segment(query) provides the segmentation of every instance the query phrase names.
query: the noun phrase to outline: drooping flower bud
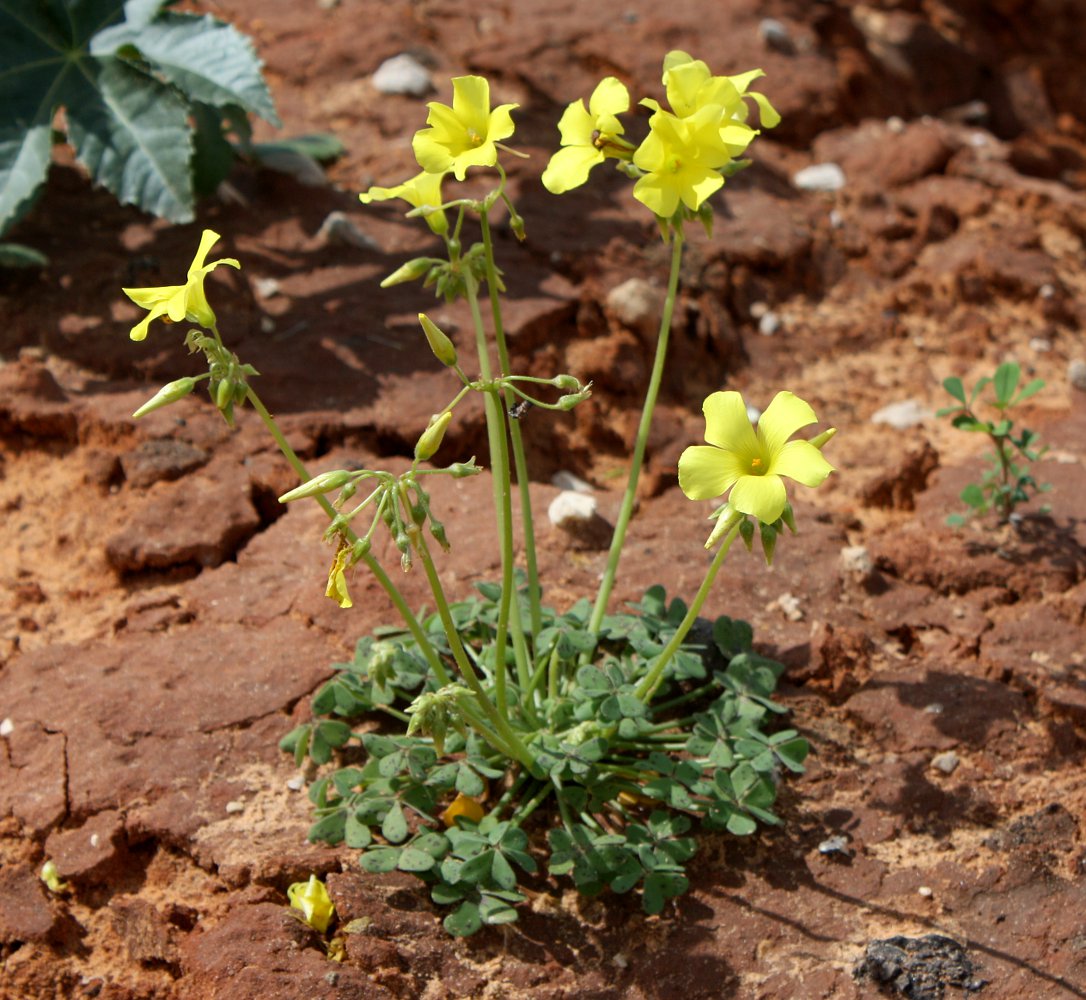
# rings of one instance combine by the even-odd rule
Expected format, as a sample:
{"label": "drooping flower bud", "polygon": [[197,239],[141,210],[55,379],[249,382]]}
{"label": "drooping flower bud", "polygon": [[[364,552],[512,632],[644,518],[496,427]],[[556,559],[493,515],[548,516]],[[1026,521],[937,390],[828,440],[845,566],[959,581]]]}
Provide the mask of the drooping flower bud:
{"label": "drooping flower bud", "polygon": [[569,374],[560,374],[551,379],[551,383],[555,388],[563,391],[569,393],[580,391],[582,388],[580,381],[575,377]]}
{"label": "drooping flower bud", "polygon": [[430,347],[436,357],[442,364],[450,367],[455,365],[457,361],[457,351],[448,336],[424,313],[419,313],[418,317]]}
{"label": "drooping flower bud", "polygon": [[288,492],[278,498],[280,503],[289,503],[295,500],[324,494],[344,486],[349,482],[354,474],[347,470],[332,470],[320,474]]}
{"label": "drooping flower bud", "polygon": [[132,416],[137,419],[152,411],[172,403],[190,394],[198,381],[191,377],[183,377],[164,386],[153,397],[138,408]]}
{"label": "drooping flower bud", "polygon": [[445,411],[433,417],[429,425],[420,437],[415,448],[415,461],[425,461],[430,459],[439,448],[452,417],[451,411]]}
{"label": "drooping flower bud", "polygon": [[311,875],[308,882],[295,883],[288,887],[287,893],[291,907],[300,910],[306,923],[319,933],[323,934],[327,929],[330,922],[335,913],[335,909],[325,885],[315,875]]}
{"label": "drooping flower bud", "polygon": [[386,288],[416,280],[423,277],[434,263],[434,259],[422,257],[409,260],[383,279],[380,283],[380,288]]}

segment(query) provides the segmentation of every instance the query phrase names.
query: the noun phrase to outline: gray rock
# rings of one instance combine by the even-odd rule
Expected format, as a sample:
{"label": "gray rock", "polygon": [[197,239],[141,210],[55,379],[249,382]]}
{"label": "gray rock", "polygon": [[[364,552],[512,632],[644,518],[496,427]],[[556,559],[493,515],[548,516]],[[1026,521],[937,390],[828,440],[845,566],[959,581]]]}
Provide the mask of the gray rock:
{"label": "gray rock", "polygon": [[782,322],[778,314],[772,311],[768,311],[761,316],[758,323],[758,327],[759,333],[763,336],[772,336],[778,332],[781,328]]}
{"label": "gray rock", "polygon": [[354,247],[358,249],[371,250],[379,249],[376,243],[357,226],[344,212],[336,210],[332,212],[326,217],[317,233],[317,238],[328,244]]}
{"label": "gray rock", "polygon": [[591,493],[592,489],[591,485],[571,472],[562,470],[555,473],[551,478],[551,484],[564,491],[572,491],[580,493]]}
{"label": "gray rock", "polygon": [[624,326],[647,338],[655,338],[659,326],[664,297],[664,291],[641,278],[631,278],[616,287],[607,295],[606,306],[609,313]]}
{"label": "gray rock", "polygon": [[960,763],[960,759],[954,751],[948,750],[934,756],[931,761],[931,766],[935,769],[947,775],[951,774],[956,770]]}
{"label": "gray rock", "polygon": [[433,83],[429,71],[414,57],[406,53],[402,53],[384,61],[373,74],[372,81],[375,89],[384,94],[397,94],[421,97],[433,90]]}
{"label": "gray rock", "polygon": [[785,54],[791,54],[795,52],[795,44],[786,26],[781,22],[773,18],[765,18],[760,23],[758,29],[758,35],[767,48]]}
{"label": "gray rock", "polygon": [[1086,391],[1086,361],[1079,359],[1073,359],[1068,366],[1068,378],[1072,387],[1081,391]]}

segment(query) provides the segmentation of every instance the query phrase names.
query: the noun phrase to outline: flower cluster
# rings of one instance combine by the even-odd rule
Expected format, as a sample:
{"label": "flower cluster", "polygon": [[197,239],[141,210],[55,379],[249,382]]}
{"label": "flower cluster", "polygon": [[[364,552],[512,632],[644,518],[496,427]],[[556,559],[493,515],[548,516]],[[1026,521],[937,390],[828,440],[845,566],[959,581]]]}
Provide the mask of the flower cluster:
{"label": "flower cluster", "polygon": [[757,69],[735,76],[713,76],[705,63],[677,50],[665,56],[662,79],[671,111],[649,97],[639,103],[652,111],[648,134],[637,148],[624,139],[619,115],[629,110],[630,100],[626,87],[614,77],[605,78],[591,95],[587,109],[580,99],[569,106],[559,122],[562,147],[552,158],[541,180],[551,193],[562,193],[583,184],[593,166],[613,157],[637,180],[632,194],[661,219],[671,219],[682,206],[697,213],[707,199],[725,183],[725,177],[759,131],[748,124],[748,97],[758,105],[762,127],[774,127],[780,118],[766,97],[748,88],[763,72]]}

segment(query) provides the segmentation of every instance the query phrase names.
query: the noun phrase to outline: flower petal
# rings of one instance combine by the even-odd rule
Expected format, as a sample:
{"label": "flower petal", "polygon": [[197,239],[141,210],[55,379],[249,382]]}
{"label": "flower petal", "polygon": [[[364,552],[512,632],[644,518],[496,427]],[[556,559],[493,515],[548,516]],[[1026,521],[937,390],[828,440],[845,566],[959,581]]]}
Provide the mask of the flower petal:
{"label": "flower petal", "polygon": [[150,307],[150,311],[146,317],[131,329],[129,336],[131,340],[139,342],[144,340],[148,333],[150,323],[164,315],[168,309],[163,301]]}
{"label": "flower petal", "polygon": [[676,189],[671,185],[664,183],[660,175],[654,174],[648,174],[638,180],[633,189],[633,196],[652,211],[656,215],[666,219],[672,217],[679,206],[679,195]]}
{"label": "flower petal", "polygon": [[835,468],[825,458],[820,450],[806,441],[796,440],[786,443],[777,456],[770,469],[771,473],[788,477],[808,487],[818,487]]}
{"label": "flower petal", "polygon": [[479,135],[485,136],[487,129],[487,120],[490,114],[490,92],[489,83],[486,78],[474,75],[452,78],[453,96],[452,110],[464,128],[474,129]]}
{"label": "flower petal", "polygon": [[448,147],[442,144],[437,135],[438,128],[430,128],[417,131],[412,140],[412,148],[417,161],[425,171],[435,173],[450,170],[453,159]]}
{"label": "flower petal", "polygon": [[592,134],[595,127],[594,117],[585,109],[583,101],[579,99],[567,106],[558,124],[562,145],[566,146],[581,145],[587,146],[592,144]]}
{"label": "flower petal", "polygon": [[758,425],[758,437],[763,443],[771,467],[787,440],[797,430],[817,421],[817,417],[808,403],[788,391],[781,391],[776,395],[759,420]]}
{"label": "flower petal", "polygon": [[494,109],[489,116],[486,135],[490,141],[499,141],[512,136],[515,130],[515,125],[511,116],[511,111],[517,108],[519,104],[511,103],[502,105]]}
{"label": "flower petal", "polygon": [[589,112],[594,119],[607,115],[618,115],[629,110],[630,100],[627,88],[614,76],[602,79],[596,87],[589,100]]}
{"label": "flower petal", "polygon": [[749,514],[768,524],[775,522],[781,516],[787,501],[785,487],[779,476],[772,475],[762,476],[743,476],[734,485],[728,499],[732,507],[744,513]]}
{"label": "flower petal", "polygon": [[220,235],[209,229],[205,229],[202,234],[200,244],[189,269],[190,275],[204,267],[204,263],[207,255],[213,245],[220,239]]}
{"label": "flower petal", "polygon": [[718,173],[707,168],[699,170],[692,167],[687,169],[684,184],[680,192],[683,202],[693,211],[697,211],[701,204],[724,184],[724,178]]}
{"label": "flower petal", "polygon": [[604,153],[591,146],[579,145],[571,145],[558,150],[552,157],[541,178],[545,188],[553,194],[560,194],[584,184],[592,167],[604,160]]}
{"label": "flower petal", "polygon": [[745,458],[759,457],[760,452],[759,443],[753,429],[741,393],[734,391],[719,391],[711,394],[704,400],[703,411],[706,421],[705,440],[711,444]]}
{"label": "flower petal", "polygon": [[707,446],[691,446],[684,450],[678,461],[678,472],[680,488],[689,499],[696,500],[710,499],[722,495],[732,486],[742,473],[734,456],[718,448]]}
{"label": "flower petal", "polygon": [[161,286],[149,288],[122,288],[123,292],[140,308],[151,309],[169,300],[181,286]]}

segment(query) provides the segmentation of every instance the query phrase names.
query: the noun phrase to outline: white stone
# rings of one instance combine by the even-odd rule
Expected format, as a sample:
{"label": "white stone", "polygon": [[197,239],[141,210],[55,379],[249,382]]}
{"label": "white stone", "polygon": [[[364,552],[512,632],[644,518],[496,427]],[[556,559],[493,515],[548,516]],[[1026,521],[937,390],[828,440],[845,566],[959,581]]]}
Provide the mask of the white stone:
{"label": "white stone", "polygon": [[1030,338],[1029,346],[1035,353],[1046,353],[1052,350],[1052,342],[1046,338],[1038,337]]}
{"label": "white stone", "polygon": [[376,90],[384,94],[400,94],[418,97],[426,96],[433,88],[432,78],[428,70],[415,58],[405,52],[384,61],[373,74],[372,82]]}
{"label": "white stone", "polygon": [[906,124],[902,118],[898,116],[892,116],[887,119],[886,124],[889,131],[895,134],[900,134],[905,131]]}
{"label": "white stone", "polygon": [[572,491],[582,493],[591,493],[592,489],[591,485],[571,472],[562,470],[555,473],[551,478],[551,484],[565,491]]}
{"label": "white stone", "polygon": [[930,413],[920,402],[914,399],[909,399],[886,405],[874,413],[871,418],[871,422],[877,424],[886,424],[898,430],[904,430],[919,425],[929,418]]}
{"label": "white stone", "polygon": [[954,751],[945,751],[932,758],[931,765],[934,769],[938,770],[945,774],[950,775],[956,770],[960,763],[960,759]]}
{"label": "white stone", "polygon": [[802,169],[793,175],[791,184],[798,189],[809,191],[836,192],[846,185],[846,177],[841,167],[837,163],[828,162],[812,165]]}
{"label": "white stone", "polygon": [[14,730],[14,724],[10,718],[4,718],[0,723],[0,737],[6,737],[12,734]]}
{"label": "white stone", "polygon": [[1086,361],[1079,359],[1073,359],[1068,366],[1068,378],[1072,387],[1081,391],[1086,391]]}
{"label": "white stone", "polygon": [[754,319],[761,319],[766,313],[770,311],[769,306],[764,302],[758,301],[751,304],[750,309],[750,316]]}
{"label": "white stone", "polygon": [[786,592],[778,597],[775,603],[784,615],[787,620],[795,622],[801,621],[804,617],[804,613],[800,605],[799,599],[790,593]]}
{"label": "white stone", "polygon": [[575,532],[595,519],[597,510],[597,502],[594,496],[575,490],[563,490],[554,498],[548,509],[549,520],[555,526],[564,530]]}
{"label": "white stone", "polygon": [[305,786],[305,780],[303,776],[299,775],[288,780],[286,784],[289,790],[297,792],[302,790]]}
{"label": "white stone", "polygon": [[781,22],[773,18],[765,18],[760,23],[758,29],[759,37],[767,47],[783,53],[791,53],[794,49],[794,44],[786,26]]}
{"label": "white stone", "polygon": [[841,549],[840,558],[842,569],[848,573],[863,576],[871,572],[874,567],[873,561],[865,546],[846,546]]}
{"label": "white stone", "polygon": [[631,278],[614,288],[607,295],[606,304],[608,311],[623,325],[648,337],[653,337],[657,334],[664,300],[663,291],[642,278]]}
{"label": "white stone", "polygon": [[100,835],[97,833],[93,833],[89,838],[91,847],[96,849],[100,843]]}
{"label": "white stone", "polygon": [[256,277],[253,282],[254,291],[258,298],[268,299],[275,296],[280,293],[280,284],[277,278],[271,277]]}
{"label": "white stone", "polygon": [[243,812],[245,808],[245,804],[241,801],[235,800],[227,803],[224,810],[229,814],[235,814]]}
{"label": "white stone", "polygon": [[760,317],[758,325],[759,333],[763,336],[772,336],[780,330],[781,326],[781,320],[778,314],[772,311],[768,311]]}
{"label": "white stone", "polygon": [[931,887],[925,886],[920,886],[917,891],[920,896],[926,898],[931,898],[933,895],[933,891]]}

